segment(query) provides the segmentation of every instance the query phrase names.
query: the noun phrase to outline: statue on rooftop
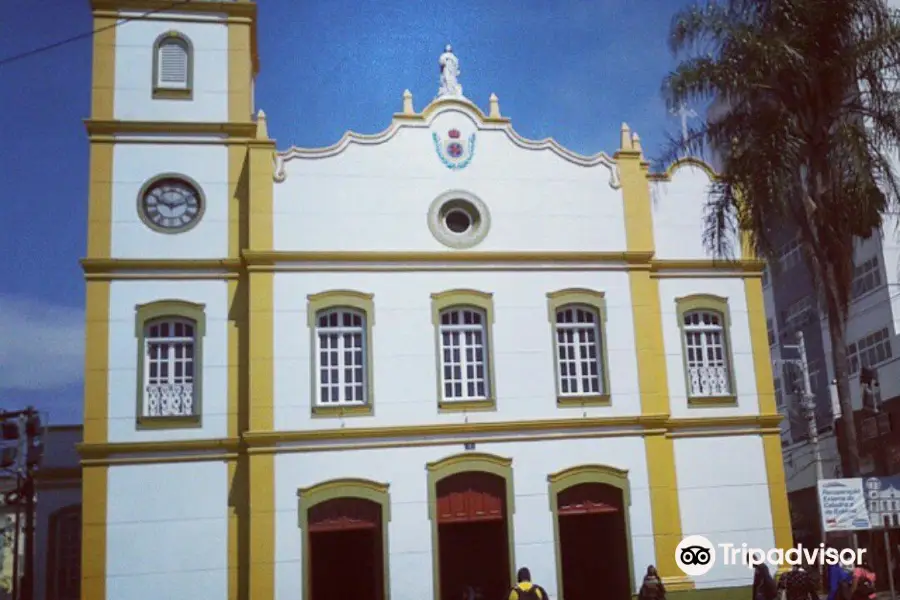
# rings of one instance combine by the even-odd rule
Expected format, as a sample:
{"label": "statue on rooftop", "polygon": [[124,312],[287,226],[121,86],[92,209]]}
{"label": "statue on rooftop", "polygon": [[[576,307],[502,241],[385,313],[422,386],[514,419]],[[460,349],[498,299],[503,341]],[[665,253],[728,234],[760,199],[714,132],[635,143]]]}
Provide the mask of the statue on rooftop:
{"label": "statue on rooftop", "polygon": [[448,44],[439,59],[440,71],[440,85],[438,97],[446,97],[444,96],[458,97],[462,97],[462,87],[458,79],[460,74],[459,61],[457,57],[453,54],[451,45]]}

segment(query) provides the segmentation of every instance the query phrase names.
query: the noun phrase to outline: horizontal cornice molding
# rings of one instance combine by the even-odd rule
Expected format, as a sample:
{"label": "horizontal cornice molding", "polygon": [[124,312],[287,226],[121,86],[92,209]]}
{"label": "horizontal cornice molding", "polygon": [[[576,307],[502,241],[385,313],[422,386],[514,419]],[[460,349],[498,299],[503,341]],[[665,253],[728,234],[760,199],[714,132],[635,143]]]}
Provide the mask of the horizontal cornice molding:
{"label": "horizontal cornice molding", "polygon": [[91,0],[91,7],[93,11],[136,11],[157,13],[164,12],[196,13],[205,14],[217,14],[255,19],[257,15],[257,3],[247,0],[220,1],[204,0]]}
{"label": "horizontal cornice molding", "polygon": [[[173,136],[186,135],[233,137],[250,139],[256,137],[257,125],[254,121],[238,122],[181,122],[85,119],[84,123],[89,136],[109,136],[135,134],[145,134]],[[266,142],[274,148],[274,141],[264,140]]]}
{"label": "horizontal cornice molding", "polygon": [[79,444],[77,448],[84,464],[107,464],[145,462],[173,462],[234,459],[240,453],[267,452],[307,452],[324,451],[338,445],[343,449],[461,444],[468,441],[489,443],[596,437],[615,437],[661,435],[672,437],[696,437],[775,434],[784,416],[777,414],[718,417],[672,417],[665,414],[650,415],[572,418],[543,420],[437,424],[389,427],[359,427],[290,431],[246,432],[239,438],[152,442]]}
{"label": "horizontal cornice molding", "polygon": [[765,263],[758,260],[721,261],[715,260],[654,260],[652,252],[600,252],[466,251],[365,251],[361,252],[347,251],[263,251],[243,250],[242,258],[202,259],[149,259],[85,258],[80,261],[87,280],[170,278],[174,279],[231,278],[248,271],[285,271],[448,270],[546,270],[568,269],[591,270],[649,270],[652,277],[706,278],[711,277],[760,277]]}

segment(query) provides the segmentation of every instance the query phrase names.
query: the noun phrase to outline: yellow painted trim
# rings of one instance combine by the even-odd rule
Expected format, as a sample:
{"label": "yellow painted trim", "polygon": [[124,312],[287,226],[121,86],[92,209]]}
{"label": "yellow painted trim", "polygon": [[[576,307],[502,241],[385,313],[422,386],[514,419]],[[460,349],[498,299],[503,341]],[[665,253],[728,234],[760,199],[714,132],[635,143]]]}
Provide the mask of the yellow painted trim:
{"label": "yellow painted trim", "polygon": [[753,356],[754,370],[760,414],[777,413],[777,405],[774,386],[774,381],[768,336],[768,331],[763,292],[761,280],[744,280],[744,287],[751,345]]}
{"label": "yellow painted trim", "polygon": [[[322,417],[334,417],[369,416],[374,415],[375,404],[374,383],[374,344],[373,329],[375,322],[375,312],[374,295],[352,290],[331,290],[307,296],[307,322],[310,338],[310,376],[310,408],[313,416]],[[334,406],[320,405],[319,400],[318,377],[319,363],[317,347],[317,319],[320,312],[340,308],[347,308],[362,312],[364,320],[363,354],[365,361],[366,397],[362,405],[344,405]]]}
{"label": "yellow painted trim", "polygon": [[82,497],[82,548],[90,549],[81,553],[81,599],[88,600],[106,598],[107,522],[108,482],[108,466],[93,466],[83,468]]}
{"label": "yellow painted trim", "polygon": [[[253,20],[247,17],[229,16],[224,16],[214,20],[207,17],[192,16],[188,14],[183,14],[178,16],[177,23],[221,24],[226,23],[253,23]],[[129,15],[129,20],[134,21],[151,21],[164,22],[170,25],[174,20],[167,14],[153,13],[151,14],[139,14]],[[119,12],[115,10],[107,10],[100,9],[91,11],[95,18],[119,18]]]}
{"label": "yellow painted trim", "polygon": [[[275,429],[274,393],[274,273],[258,273],[248,273],[244,280],[247,286],[247,323],[248,329],[247,352],[247,427],[251,430],[271,431]],[[262,600],[273,600],[275,593],[275,466],[273,455],[252,455],[247,458],[249,519],[246,535],[248,570],[247,597]],[[267,250],[273,248],[274,239],[273,180],[274,159],[273,155],[274,141],[259,139],[248,144],[247,171],[248,187],[246,209],[241,219],[246,229],[246,236],[242,236],[242,249]],[[253,136],[265,134],[265,124],[263,120],[259,125],[254,123]]]}
{"label": "yellow painted trim", "polygon": [[770,433],[780,433],[780,428],[776,427],[755,427],[753,428],[725,429],[725,428],[706,430],[672,431],[666,432],[666,437],[675,439],[684,438],[725,437],[729,437],[751,435],[762,435]]}
{"label": "yellow painted trim", "polygon": [[[710,294],[695,294],[675,299],[676,309],[676,314],[679,330],[683,375],[685,383],[685,392],[688,407],[705,408],[714,407],[737,406],[738,402],[731,336],[731,320],[728,299],[723,297]],[[703,311],[716,313],[722,318],[723,340],[728,373],[728,381],[730,394],[715,396],[692,396],[688,366],[686,339],[684,331],[684,318],[686,314],[695,311]]]}
{"label": "yellow painted trim", "polygon": [[[553,353],[553,365],[557,402],[559,407],[611,406],[609,378],[609,365],[607,349],[608,344],[606,329],[607,316],[605,292],[581,288],[569,288],[548,293],[548,319],[550,324]],[[563,396],[559,386],[560,382],[557,326],[556,319],[558,311],[564,307],[573,305],[585,307],[593,311],[597,319],[599,340],[598,357],[601,388],[597,394],[577,396]]]}
{"label": "yellow painted trim", "polygon": [[83,467],[94,466],[150,465],[203,462],[226,462],[240,458],[239,452],[212,452],[199,454],[187,454],[171,456],[130,456],[94,459],[84,459],[80,461]]}
{"label": "yellow painted trim", "polygon": [[537,263],[571,262],[576,263],[600,263],[647,264],[652,256],[651,252],[580,252],[556,251],[546,252],[524,251],[329,251],[257,251],[243,251],[244,262],[249,266],[260,267],[271,267],[281,263],[304,262],[361,263],[386,262],[417,263],[462,263],[485,262]]}
{"label": "yellow painted trim", "polygon": [[775,546],[784,550],[793,547],[793,538],[784,469],[780,429],[761,435],[766,468]]}
{"label": "yellow painted trim", "polygon": [[232,122],[240,122],[252,118],[253,108],[252,90],[254,54],[252,40],[252,33],[256,26],[254,22],[228,22],[227,26],[228,34],[228,119]]}
{"label": "yellow painted trim", "polygon": [[93,19],[93,26],[96,33],[93,37],[92,82],[91,119],[112,119],[114,115],[115,63],[116,54],[115,52],[117,32],[116,24],[118,20],[116,16],[98,16]]}
{"label": "yellow painted trim", "polygon": [[88,135],[161,134],[170,136],[185,135],[210,135],[230,137],[250,138],[254,137],[256,130],[256,123],[251,121],[235,122],[190,122],[140,121],[105,119],[95,117],[84,121]]}
{"label": "yellow painted trim", "polygon": [[240,447],[240,438],[211,438],[209,439],[187,439],[166,441],[142,442],[94,443],[85,442],[76,445],[76,450],[83,459],[105,458],[120,455],[147,454],[215,452],[237,452]]}
{"label": "yellow painted trim", "polygon": [[225,0],[214,1],[208,0],[201,2],[173,2],[169,0],[91,0],[91,8],[95,11],[123,11],[158,12],[162,11],[196,13],[217,15],[217,14],[250,18],[255,20],[257,13],[257,6],[255,2],[244,0],[229,1]]}
{"label": "yellow painted trim", "polygon": [[[658,279],[648,270],[632,270],[628,272],[634,327],[642,415],[669,414],[670,406],[659,285]],[[656,559],[655,563],[662,579],[682,576],[674,560],[675,549],[681,537],[681,521],[677,490],[677,479],[673,442],[662,435],[648,435],[644,436]],[[629,252],[648,252],[652,254],[655,249],[652,202],[649,178],[649,164],[644,159],[638,140],[623,123],[622,132],[622,147],[615,157],[618,162],[624,209],[627,248]],[[694,584],[690,582],[681,587],[677,585],[669,590],[690,589]],[[657,262],[657,271],[666,263]]]}
{"label": "yellow painted trim", "polygon": [[651,259],[650,264],[651,272],[656,273],[675,271],[709,271],[733,274],[739,276],[745,273],[761,273],[765,267],[765,261],[747,258],[738,260],[696,259]]}
{"label": "yellow painted trim", "polygon": [[505,481],[506,496],[504,508],[508,540],[509,576],[510,587],[515,580],[516,570],[514,532],[515,496],[514,489],[512,459],[479,452],[468,452],[463,454],[457,454],[426,465],[428,480],[428,510],[431,527],[433,594],[434,600],[452,600],[446,598],[442,598],[440,580],[439,529],[437,517],[437,484],[447,477],[467,472],[486,472],[501,478]]}
{"label": "yellow painted trim", "polygon": [[245,559],[247,555],[245,532],[248,526],[248,522],[246,509],[248,500],[249,489],[247,461],[246,456],[237,456],[229,459],[227,465],[228,490],[227,503],[228,524],[227,541],[228,587],[227,600],[242,600],[242,583],[246,580],[249,569]]}
{"label": "yellow painted trim", "polygon": [[414,122],[427,122],[430,116],[440,110],[454,107],[474,112],[483,123],[496,124],[506,124],[511,122],[509,118],[503,117],[492,117],[484,114],[478,106],[469,101],[450,98],[445,97],[434,100],[419,113],[412,114],[400,113],[395,113],[393,117],[395,121]]}
{"label": "yellow painted trim", "polygon": [[109,344],[110,282],[87,282],[86,287],[85,333],[84,430],[83,437],[86,442],[103,443],[107,442],[109,393],[108,384],[109,360]]}
{"label": "yellow painted trim", "polygon": [[556,597],[563,599],[563,582],[562,553],[560,545],[558,503],[559,494],[576,485],[587,483],[596,483],[618,489],[622,496],[622,510],[624,522],[627,553],[629,592],[634,595],[633,554],[630,521],[630,489],[627,470],[623,470],[607,465],[579,465],[548,475],[548,495],[553,526],[557,591]]}
{"label": "yellow painted trim", "polygon": [[[493,332],[494,317],[493,294],[470,289],[455,289],[431,294],[431,313],[435,334],[436,400],[439,412],[494,411],[497,405],[497,391],[495,373],[494,337]],[[484,318],[486,372],[487,382],[485,399],[460,401],[449,400],[444,397],[444,380],[442,364],[443,350],[440,329],[440,315],[447,309],[473,307],[483,312]]]}
{"label": "yellow painted trim", "polygon": [[708,176],[711,181],[717,180],[719,176],[715,171],[712,166],[700,159],[693,157],[687,157],[676,160],[672,163],[661,173],[653,173],[649,174],[650,181],[663,182],[670,181],[676,172],[682,168],[691,166],[699,168]]}
{"label": "yellow painted trim", "polygon": [[113,159],[113,146],[90,144],[90,166],[88,186],[88,221],[87,256],[92,259],[107,259],[111,253],[111,242]]}
{"label": "yellow painted trim", "polygon": [[309,510],[317,504],[340,498],[358,498],[378,504],[381,512],[382,556],[382,579],[383,585],[382,598],[386,599],[390,598],[389,535],[389,523],[391,519],[391,507],[389,485],[368,480],[347,478],[326,481],[311,487],[298,490],[298,525],[301,532],[301,555],[304,562],[302,569],[302,600],[310,600],[311,594],[310,578],[311,566],[309,561],[310,555],[308,548],[308,520]]}

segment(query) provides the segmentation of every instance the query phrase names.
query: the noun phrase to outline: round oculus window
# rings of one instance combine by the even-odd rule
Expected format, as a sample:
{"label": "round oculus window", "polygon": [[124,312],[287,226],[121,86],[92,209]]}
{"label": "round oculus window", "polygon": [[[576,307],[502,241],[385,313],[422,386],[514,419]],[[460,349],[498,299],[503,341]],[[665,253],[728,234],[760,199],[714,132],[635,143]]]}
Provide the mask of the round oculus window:
{"label": "round oculus window", "polygon": [[175,233],[186,231],[196,225],[203,213],[204,205],[201,194],[195,186],[185,180],[174,177],[168,177],[155,180],[144,188],[139,198],[139,212],[142,218],[149,227],[160,232]]}
{"label": "round oculus window", "polygon": [[441,195],[432,202],[429,211],[428,218],[429,228],[436,239],[446,246],[459,249],[470,248],[479,244],[487,234],[490,224],[490,220],[487,206],[479,198],[468,192],[460,190],[451,190]]}
{"label": "round oculus window", "polygon": [[462,234],[468,231],[472,226],[474,220],[468,212],[460,208],[453,208],[446,213],[443,220],[447,229],[456,234]]}

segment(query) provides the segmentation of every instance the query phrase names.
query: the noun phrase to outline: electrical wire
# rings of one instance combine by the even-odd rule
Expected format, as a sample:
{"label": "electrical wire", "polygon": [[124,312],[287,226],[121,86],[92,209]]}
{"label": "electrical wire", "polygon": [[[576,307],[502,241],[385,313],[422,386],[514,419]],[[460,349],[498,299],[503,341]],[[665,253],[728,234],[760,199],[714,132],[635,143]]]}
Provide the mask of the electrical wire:
{"label": "electrical wire", "polygon": [[185,5],[198,0],[175,0],[166,6],[159,8],[150,10],[135,16],[121,18],[111,25],[99,28],[55,42],[0,59],[0,67],[55,49],[80,40],[93,38],[97,34],[112,29],[136,19],[144,18],[153,14],[166,11],[181,5]]}

